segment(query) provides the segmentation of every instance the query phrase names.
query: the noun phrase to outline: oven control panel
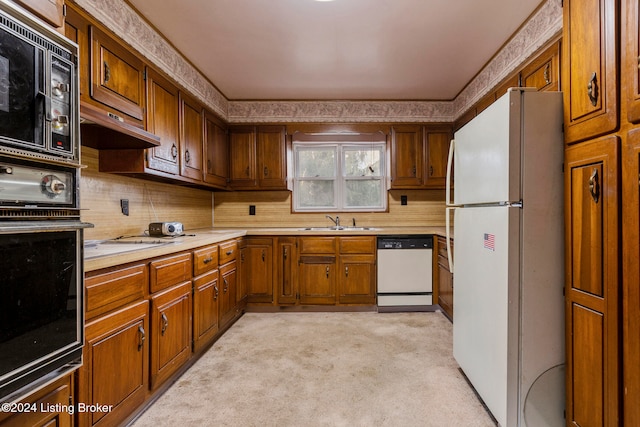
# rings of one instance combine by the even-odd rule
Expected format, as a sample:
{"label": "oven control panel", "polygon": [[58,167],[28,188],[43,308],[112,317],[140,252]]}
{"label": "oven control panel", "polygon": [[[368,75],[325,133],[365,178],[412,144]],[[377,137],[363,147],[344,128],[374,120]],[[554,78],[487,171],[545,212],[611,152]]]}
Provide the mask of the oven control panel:
{"label": "oven control panel", "polygon": [[47,206],[60,206],[73,207],[75,203],[75,170],[62,168],[43,168],[20,164],[0,161],[0,204],[27,208]]}

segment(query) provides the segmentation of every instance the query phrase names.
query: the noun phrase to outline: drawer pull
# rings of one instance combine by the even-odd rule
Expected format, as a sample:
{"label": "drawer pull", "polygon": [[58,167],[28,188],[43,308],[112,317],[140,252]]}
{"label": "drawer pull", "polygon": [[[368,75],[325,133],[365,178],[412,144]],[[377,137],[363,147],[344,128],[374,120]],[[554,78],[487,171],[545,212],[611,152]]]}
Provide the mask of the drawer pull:
{"label": "drawer pull", "polygon": [[217,301],[219,293],[219,290],[217,285],[214,285],[214,301]]}
{"label": "drawer pull", "polygon": [[207,257],[209,258],[205,258],[203,261],[204,264],[207,264],[213,261],[213,258],[211,257]]}
{"label": "drawer pull", "polygon": [[229,256],[233,254],[233,250],[230,250],[226,252],[226,255]]}
{"label": "drawer pull", "polygon": [[228,290],[228,282],[226,278],[223,278],[224,285],[223,292],[225,292],[225,294]]}
{"label": "drawer pull", "polygon": [[161,331],[161,335],[163,335],[164,336],[169,324],[168,319],[165,313],[162,313],[161,317],[163,322]]}
{"label": "drawer pull", "polygon": [[139,338],[138,347],[138,351],[141,351],[143,347],[145,339],[146,339],[146,334],[144,328],[141,326],[138,327]]}
{"label": "drawer pull", "polygon": [[348,277],[349,273],[349,268],[347,265],[345,268],[345,276]]}
{"label": "drawer pull", "polygon": [[326,268],[326,277],[329,278],[330,271],[330,267],[328,265]]}

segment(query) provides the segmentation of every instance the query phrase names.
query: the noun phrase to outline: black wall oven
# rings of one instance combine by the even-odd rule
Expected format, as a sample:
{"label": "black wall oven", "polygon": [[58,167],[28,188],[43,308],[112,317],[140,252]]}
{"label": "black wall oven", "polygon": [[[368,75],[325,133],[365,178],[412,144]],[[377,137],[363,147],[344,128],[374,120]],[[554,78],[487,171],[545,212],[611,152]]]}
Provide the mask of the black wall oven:
{"label": "black wall oven", "polygon": [[15,401],[78,367],[82,362],[83,332],[83,230],[91,225],[80,221],[79,194],[79,107],[77,64],[77,46],[12,4],[0,0],[0,291],[0,402]]}

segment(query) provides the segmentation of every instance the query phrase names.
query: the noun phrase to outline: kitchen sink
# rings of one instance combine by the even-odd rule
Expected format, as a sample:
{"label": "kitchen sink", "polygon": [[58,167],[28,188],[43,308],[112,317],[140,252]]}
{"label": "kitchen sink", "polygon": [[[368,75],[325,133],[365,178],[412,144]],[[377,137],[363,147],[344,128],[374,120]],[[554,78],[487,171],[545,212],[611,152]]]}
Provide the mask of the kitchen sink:
{"label": "kitchen sink", "polygon": [[174,243],[176,240],[172,238],[158,238],[147,236],[131,236],[105,240],[86,240],[84,243],[84,259],[90,259],[110,255],[151,248]]}
{"label": "kitchen sink", "polygon": [[377,228],[369,227],[348,227],[338,226],[340,227],[333,226],[328,227],[308,227],[299,229],[302,231],[328,231],[326,232],[335,231],[368,231],[377,230]]}

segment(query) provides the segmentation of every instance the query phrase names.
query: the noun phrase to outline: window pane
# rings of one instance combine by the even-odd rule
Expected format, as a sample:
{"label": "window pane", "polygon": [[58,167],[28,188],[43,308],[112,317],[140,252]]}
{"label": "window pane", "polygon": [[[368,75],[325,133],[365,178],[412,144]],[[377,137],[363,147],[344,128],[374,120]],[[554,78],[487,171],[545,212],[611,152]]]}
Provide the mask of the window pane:
{"label": "window pane", "polygon": [[336,161],[335,148],[331,147],[324,147],[326,148],[308,149],[302,149],[298,150],[297,176],[302,178],[307,177],[334,177],[336,174]]}
{"label": "window pane", "polygon": [[382,199],[382,180],[348,180],[345,182],[346,198],[346,207],[379,207],[383,206]]}
{"label": "window pane", "polygon": [[325,207],[335,207],[334,192],[334,181],[326,180],[302,180],[298,182],[298,195],[298,207],[302,208]]}
{"label": "window pane", "polygon": [[382,176],[383,172],[381,166],[382,154],[380,148],[365,147],[367,148],[348,148],[344,150],[345,176]]}

